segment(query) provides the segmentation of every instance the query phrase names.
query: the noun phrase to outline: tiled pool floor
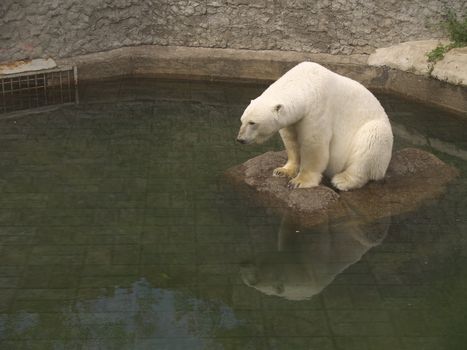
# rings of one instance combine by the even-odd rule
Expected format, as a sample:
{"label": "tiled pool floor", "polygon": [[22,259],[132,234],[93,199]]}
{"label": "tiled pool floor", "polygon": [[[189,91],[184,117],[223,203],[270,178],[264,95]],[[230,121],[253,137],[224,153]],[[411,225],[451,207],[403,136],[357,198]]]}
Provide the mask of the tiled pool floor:
{"label": "tiled pool floor", "polygon": [[[79,105],[0,120],[0,349],[319,349],[392,349],[465,349],[467,345],[467,122],[442,112],[387,96],[381,97],[395,127],[397,147],[413,145],[425,148],[461,170],[461,178],[449,187],[445,195],[414,212],[382,222],[384,242],[374,247],[358,248],[349,240],[347,231],[330,225],[309,230],[289,228],[266,208],[257,208],[232,191],[222,176],[224,170],[264,151],[281,149],[279,137],[261,146],[246,147],[234,144],[240,116],[247,102],[258,95],[263,87],[249,85],[124,79],[81,86]],[[277,241],[284,229],[294,230],[292,242],[284,247]],[[321,271],[327,278],[313,280],[310,271]],[[261,281],[256,288],[248,286],[252,278]]]}

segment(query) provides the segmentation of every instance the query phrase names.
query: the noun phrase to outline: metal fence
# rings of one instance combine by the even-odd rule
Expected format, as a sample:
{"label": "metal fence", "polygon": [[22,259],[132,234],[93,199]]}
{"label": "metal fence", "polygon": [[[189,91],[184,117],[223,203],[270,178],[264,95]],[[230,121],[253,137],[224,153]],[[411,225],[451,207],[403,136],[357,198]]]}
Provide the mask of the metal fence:
{"label": "metal fence", "polygon": [[59,69],[51,69],[38,72],[20,73],[0,76],[0,114],[22,110],[33,109],[46,106],[62,104],[78,103],[77,76],[77,71],[76,67],[66,67]]}

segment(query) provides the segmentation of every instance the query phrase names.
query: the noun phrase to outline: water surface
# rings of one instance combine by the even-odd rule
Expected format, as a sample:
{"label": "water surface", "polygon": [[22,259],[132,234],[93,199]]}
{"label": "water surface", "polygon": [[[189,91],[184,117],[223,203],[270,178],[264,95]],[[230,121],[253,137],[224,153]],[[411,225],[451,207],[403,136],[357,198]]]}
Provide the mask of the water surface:
{"label": "water surface", "polygon": [[381,221],[370,227],[361,224],[358,217],[306,230],[293,226],[267,208],[257,208],[227,186],[222,174],[227,169],[265,151],[282,149],[279,136],[260,146],[241,146],[234,142],[243,108],[265,88],[253,85],[160,81],[139,79],[81,85],[80,104],[28,115],[0,118],[0,345],[1,349],[419,349],[464,349],[467,342],[467,217],[467,120],[435,109],[388,96],[380,96],[396,131],[396,148],[415,146],[428,150],[461,171],[461,177],[449,187],[442,197],[427,203],[417,211]]}

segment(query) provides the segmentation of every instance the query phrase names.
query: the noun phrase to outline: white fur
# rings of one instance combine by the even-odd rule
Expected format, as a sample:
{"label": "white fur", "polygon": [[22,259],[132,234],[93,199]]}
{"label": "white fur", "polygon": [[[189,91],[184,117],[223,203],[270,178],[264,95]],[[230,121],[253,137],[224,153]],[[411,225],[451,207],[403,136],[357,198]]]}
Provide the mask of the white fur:
{"label": "white fur", "polygon": [[288,161],[284,166],[274,170],[274,176],[286,176],[292,178],[289,184],[292,188],[319,186],[323,172],[332,179],[332,183],[340,190],[347,190],[361,187],[370,180],[378,180],[384,178],[392,153],[393,137],[388,117],[378,100],[360,83],[335,73],[318,64],[310,62],[303,62],[291,69],[269,87],[247,107],[241,118],[242,125],[237,139],[243,143],[263,142],[279,131],[288,155]]}

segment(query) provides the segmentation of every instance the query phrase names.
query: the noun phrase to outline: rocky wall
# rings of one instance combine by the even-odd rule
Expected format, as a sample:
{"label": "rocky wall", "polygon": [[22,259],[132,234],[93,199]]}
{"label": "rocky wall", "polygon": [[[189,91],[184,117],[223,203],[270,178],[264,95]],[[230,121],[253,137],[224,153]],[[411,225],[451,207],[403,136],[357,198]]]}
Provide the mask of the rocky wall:
{"label": "rocky wall", "polygon": [[449,8],[460,14],[467,12],[467,2],[463,0],[257,0],[180,0],[176,1],[158,0],[1,0],[0,5],[0,62],[24,58],[50,57],[58,58],[108,50],[119,47],[149,44],[153,45],[226,48],[265,50],[286,50],[316,53],[350,54],[357,53],[371,53],[374,49],[405,41],[446,36],[439,24]]}

